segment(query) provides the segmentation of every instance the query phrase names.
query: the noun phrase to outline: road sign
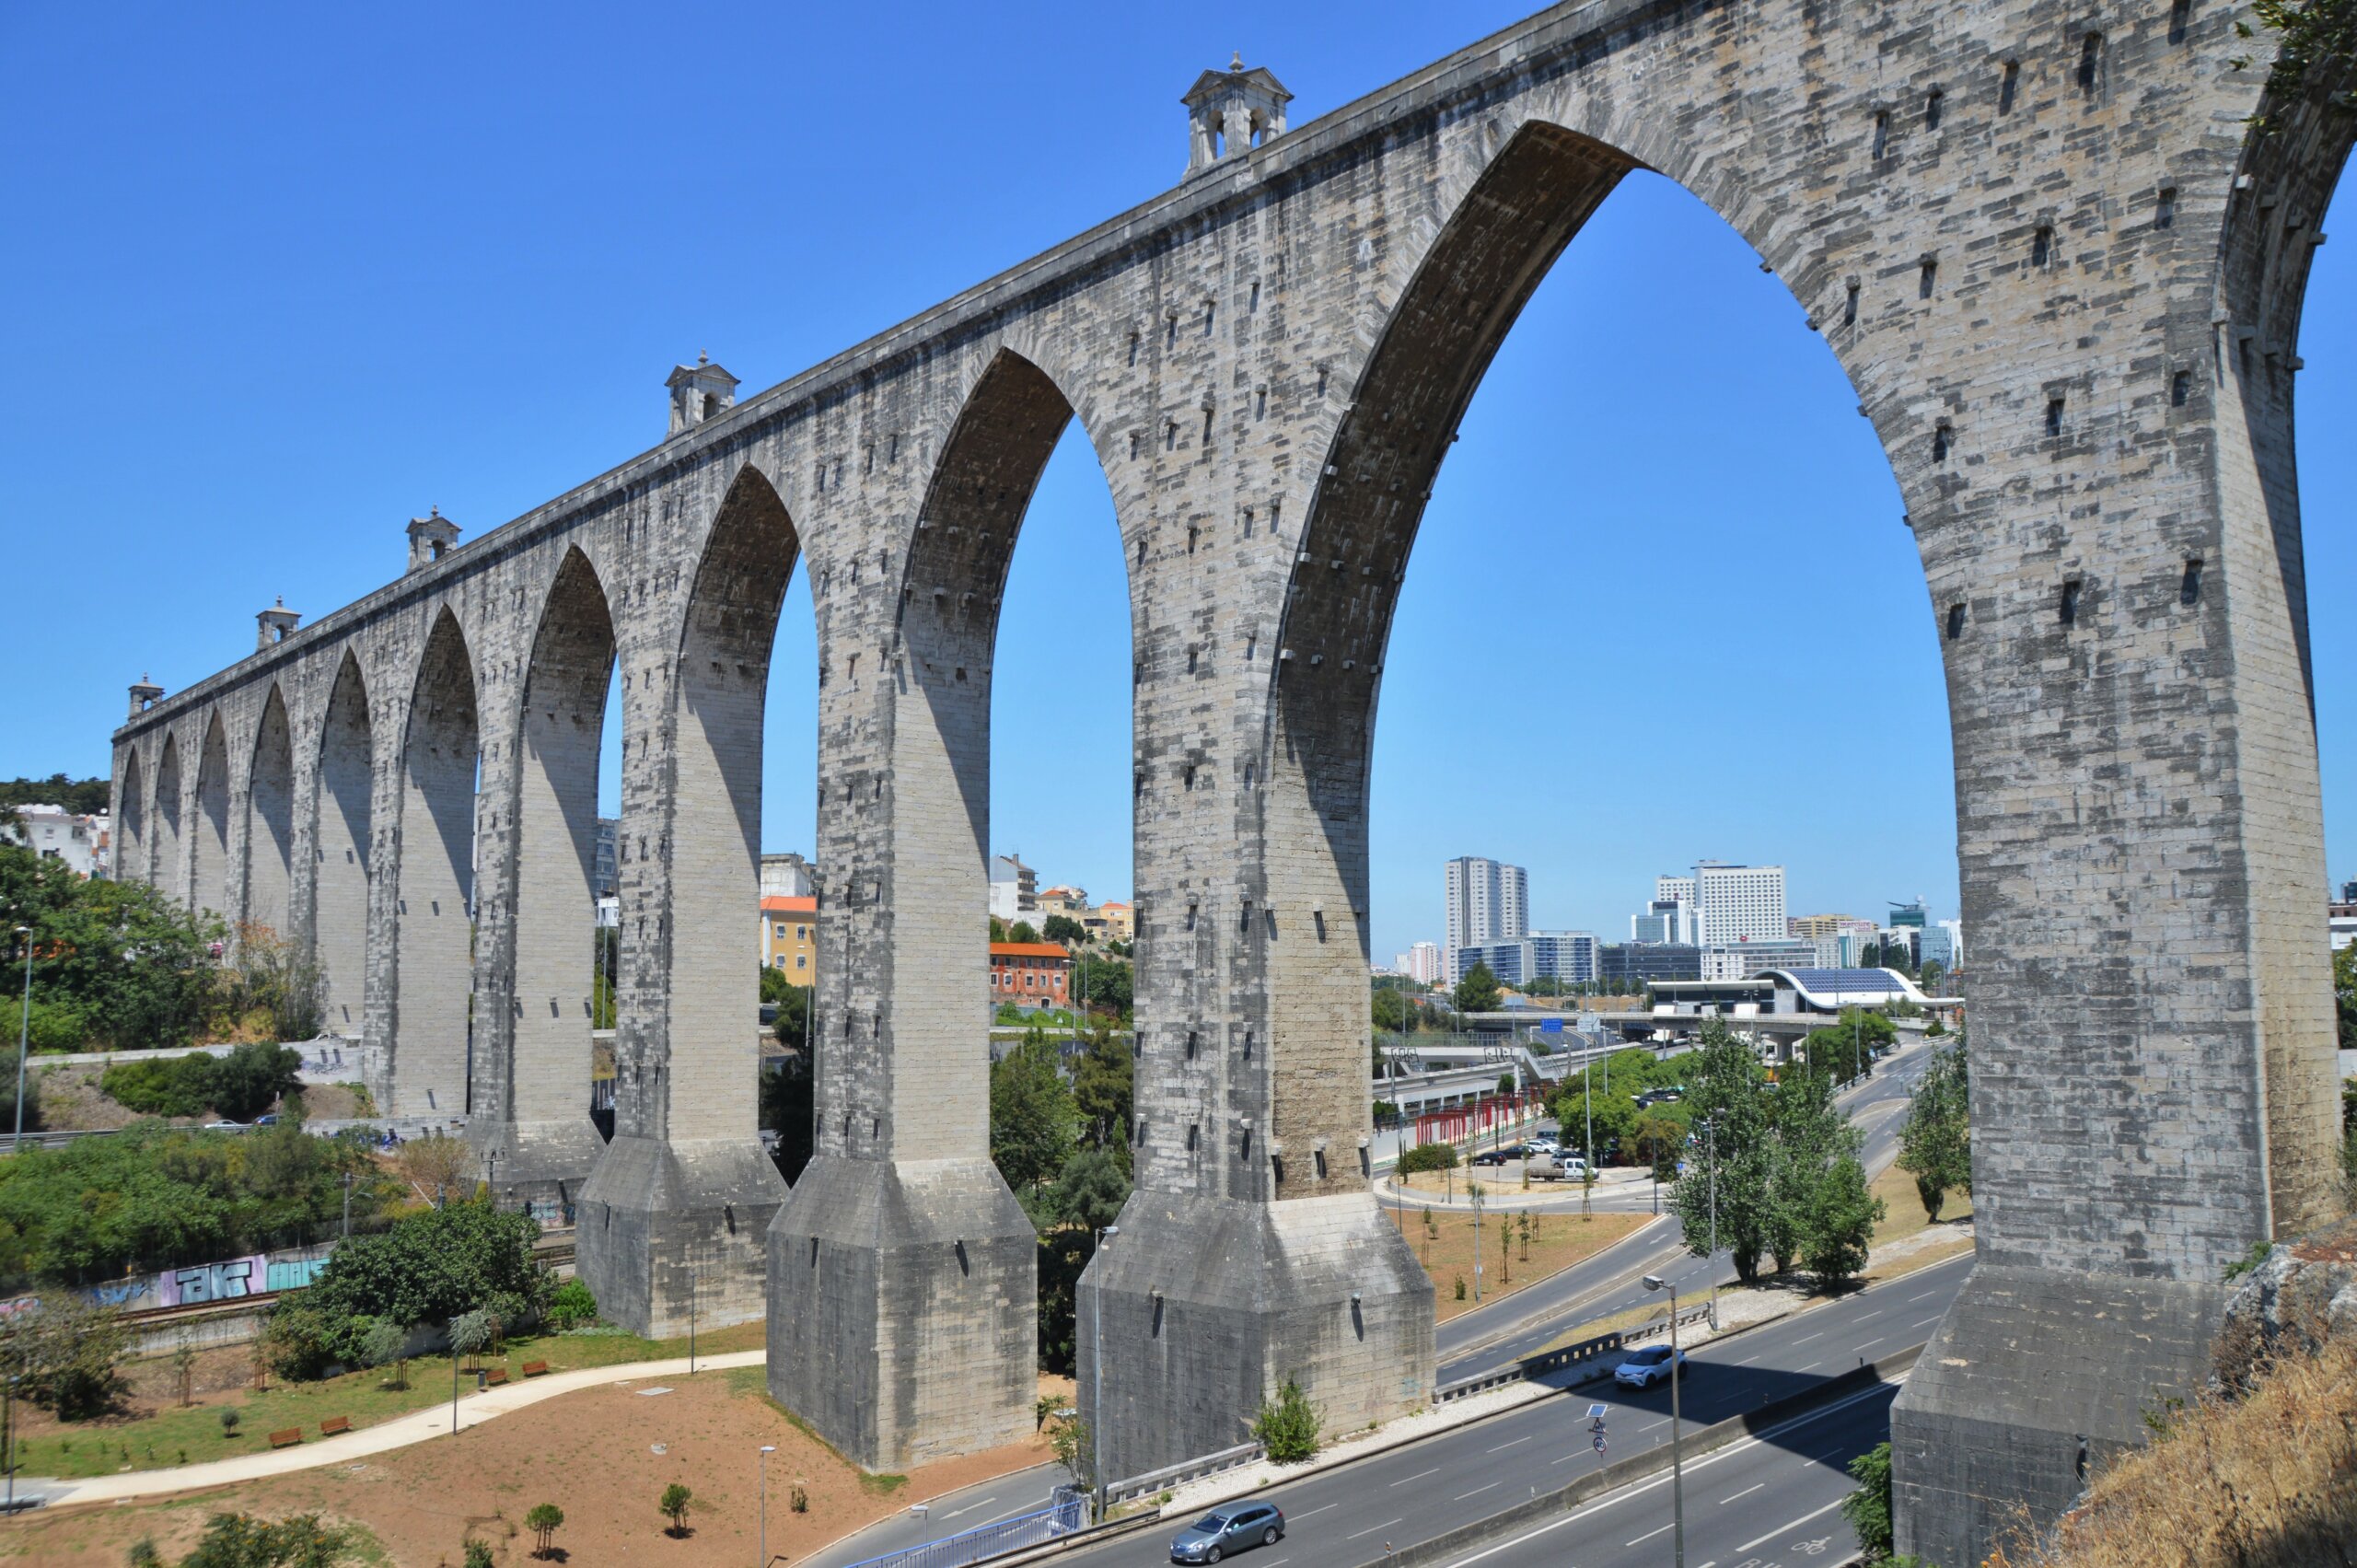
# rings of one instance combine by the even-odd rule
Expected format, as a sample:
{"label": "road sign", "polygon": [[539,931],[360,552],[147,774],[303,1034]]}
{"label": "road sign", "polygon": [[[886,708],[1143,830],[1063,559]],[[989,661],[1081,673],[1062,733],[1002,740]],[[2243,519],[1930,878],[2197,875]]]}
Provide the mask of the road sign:
{"label": "road sign", "polygon": [[1541,1033],[1555,1034],[1562,1033],[1562,1020],[1558,1017],[1550,1017],[1542,1021],[1540,1028]]}

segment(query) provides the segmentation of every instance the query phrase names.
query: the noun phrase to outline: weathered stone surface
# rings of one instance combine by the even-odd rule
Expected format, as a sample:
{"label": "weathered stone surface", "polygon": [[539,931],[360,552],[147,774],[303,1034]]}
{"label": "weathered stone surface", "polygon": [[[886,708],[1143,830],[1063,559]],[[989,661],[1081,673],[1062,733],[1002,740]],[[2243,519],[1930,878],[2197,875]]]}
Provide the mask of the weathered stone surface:
{"label": "weathered stone surface", "polygon": [[[838,1230],[844,1282],[814,1297],[834,1340],[784,1323],[797,1399],[840,1412],[827,1366],[911,1392],[866,1452],[921,1443],[931,1395],[896,1313],[928,1215],[916,1165],[985,1157],[982,892],[992,656],[1008,552],[1057,432],[1077,419],[1107,474],[1130,575],[1138,950],[1137,1191],[1116,1255],[1091,1276],[1106,1307],[1109,1469],[1170,1455],[1141,1413],[1188,1380],[1184,1444],[1232,1432],[1274,1376],[1302,1371],[1319,1403],[1370,1419],[1412,1403],[1429,1365],[1429,1307],[1378,1226],[1364,1179],[1367,756],[1389,624],[1418,523],[1468,398],[1532,286],[1621,178],[1654,169],[1692,190],[1755,245],[1847,373],[1893,467],[1924,568],[1954,723],[1964,917],[1974,929],[1976,1193],[1983,1265],[2062,1300],[2119,1298],[2155,1336],[2110,1363],[2142,1400],[2198,1370],[2178,1347],[2215,1326],[2221,1271],[2263,1237],[2317,1225],[2338,1210],[2328,985],[2313,897],[2324,867],[2291,417],[2300,291],[2353,125],[2310,95],[2252,131],[2267,76],[2224,6],[1598,3],[1552,8],[1321,119],[1207,164],[1169,192],[771,389],[711,412],[656,448],[130,718],[115,736],[124,865],[182,896],[254,908],[258,738],[274,691],[291,737],[289,925],[329,959],[332,1022],[389,1045],[389,1096],[457,1095],[525,1141],[543,1074],[561,1107],[574,1040],[563,920],[544,947],[528,912],[574,897],[566,787],[560,665],[619,664],[624,745],[619,1135],[590,1179],[581,1267],[633,1327],[679,1320],[682,1249],[715,1245],[748,1283],[761,1266],[726,1228],[757,1208],[744,923],[755,885],[761,699],[787,572],[807,562],[817,628],[820,788],[819,1157],[879,1167],[823,1179],[887,1219]],[[2060,1400],[2109,1330],[2059,1315],[2046,1335],[1910,1385],[1901,1484],[1915,1541],[1939,1561],[1972,1561],[2005,1487],[2049,1506]],[[467,743],[444,682],[453,627],[472,676],[482,877],[470,1068],[421,1019],[418,896],[447,886],[456,824],[428,761]],[[1030,1321],[1024,1279],[985,1260],[981,1286],[925,1308]],[[1970,1293],[1950,1330],[1970,1340],[2010,1295]],[[1331,1227],[1372,1239],[1346,1267],[1313,1237]],[[969,1189],[956,1213],[1003,1213]]]}

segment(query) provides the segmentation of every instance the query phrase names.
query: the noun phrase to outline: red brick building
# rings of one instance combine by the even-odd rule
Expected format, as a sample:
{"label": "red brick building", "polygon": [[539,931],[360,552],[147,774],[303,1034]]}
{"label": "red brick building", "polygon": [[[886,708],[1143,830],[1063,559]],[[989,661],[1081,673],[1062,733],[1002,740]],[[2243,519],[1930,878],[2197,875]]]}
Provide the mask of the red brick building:
{"label": "red brick building", "polygon": [[1005,1005],[1060,1007],[1068,1005],[1068,978],[1072,960],[1064,948],[1053,943],[991,943],[991,1000],[993,1005]]}

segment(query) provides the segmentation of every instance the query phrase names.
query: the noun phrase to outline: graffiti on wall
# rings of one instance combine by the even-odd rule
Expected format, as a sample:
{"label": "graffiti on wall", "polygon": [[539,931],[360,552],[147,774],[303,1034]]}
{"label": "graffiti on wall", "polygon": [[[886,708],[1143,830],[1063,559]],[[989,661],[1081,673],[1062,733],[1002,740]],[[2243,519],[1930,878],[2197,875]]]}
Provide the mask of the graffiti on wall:
{"label": "graffiti on wall", "polygon": [[[315,1256],[308,1249],[274,1255],[261,1253],[117,1280],[82,1288],[82,1295],[93,1306],[134,1311],[228,1301],[309,1285],[328,1261],[324,1252]],[[29,1295],[0,1301],[0,1318],[38,1307],[39,1297]]]}
{"label": "graffiti on wall", "polygon": [[158,1276],[158,1305],[166,1307],[237,1299],[266,1290],[267,1260],[264,1255],[258,1254],[188,1268],[167,1271]]}

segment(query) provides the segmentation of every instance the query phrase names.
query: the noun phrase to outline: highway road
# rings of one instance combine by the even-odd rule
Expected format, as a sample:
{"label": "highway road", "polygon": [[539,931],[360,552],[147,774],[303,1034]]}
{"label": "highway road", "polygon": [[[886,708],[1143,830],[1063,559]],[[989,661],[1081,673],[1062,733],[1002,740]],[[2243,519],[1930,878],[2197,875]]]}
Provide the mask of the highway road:
{"label": "highway road", "polygon": [[[1400,1548],[1492,1515],[1538,1491],[1555,1489],[1605,1462],[1591,1450],[1585,1414],[1591,1401],[1608,1404],[1608,1459],[1667,1444],[1671,1424],[1666,1387],[1637,1393],[1593,1383],[1424,1441],[1258,1494],[1279,1504],[1291,1524],[1285,1541],[1238,1560],[1239,1568],[1355,1568],[1381,1558],[1385,1541]],[[1840,1373],[1923,1342],[1966,1278],[1972,1260],[1967,1255],[1694,1351],[1681,1389],[1683,1430],[1691,1431],[1810,1388]],[[1852,1542],[1837,1513],[1814,1511],[1851,1491],[1846,1463],[1887,1436],[1887,1389],[1750,1438],[1693,1473],[1687,1490],[1689,1523],[1712,1511],[1689,1535],[1688,1561],[1698,1568],[1718,1552],[1721,1568],[1733,1568],[1747,1558],[1804,1563],[1813,1555],[1769,1557],[1751,1538],[1797,1520],[1794,1539],[1830,1539],[1824,1561],[1837,1561]],[[1667,1473],[1593,1503],[1565,1526],[1482,1561],[1575,1564],[1666,1562],[1667,1535],[1646,1540],[1645,1532],[1670,1522]],[[1056,1476],[1042,1467],[937,1501],[923,1532],[936,1537],[1044,1504]],[[1171,1519],[1144,1532],[1061,1556],[1058,1568],[1148,1568],[1167,1561],[1168,1539],[1185,1521]],[[924,1539],[907,1519],[855,1537],[858,1549],[815,1553],[805,1568],[830,1568]]]}
{"label": "highway road", "polygon": [[[1353,1568],[1380,1556],[1382,1539],[1401,1547],[1488,1515],[1596,1463],[1581,1418],[1589,1401],[1609,1403],[1610,1458],[1668,1441],[1666,1389],[1622,1398],[1608,1385],[1595,1385],[1270,1493],[1299,1528],[1277,1548],[1238,1561],[1254,1568]],[[1923,1342],[1969,1271],[1969,1254],[1693,1352],[1683,1414],[1688,1431],[1788,1396],[1858,1365]],[[1439,1329],[1443,1382],[1529,1353],[1579,1321],[1663,1300],[1638,1283],[1643,1272],[1664,1272],[1678,1283],[1682,1304],[1701,1297],[1711,1264],[1685,1253],[1667,1217],[1608,1252]],[[1728,1505],[1708,1528],[1743,1519],[1758,1527],[1730,1534],[1727,1548],[1850,1491],[1846,1461],[1887,1436],[1887,1390],[1852,1404],[1725,1452],[1705,1474],[1746,1478],[1713,1493],[1707,1505],[1761,1479],[1762,1490]],[[936,1498],[922,1520],[903,1514],[807,1558],[804,1568],[834,1568],[1044,1506],[1063,1471],[1051,1464]],[[1625,1547],[1612,1532],[1643,1514],[1649,1481],[1598,1502],[1576,1522],[1510,1551],[1579,1564],[1666,1561],[1667,1536]],[[1910,1046],[1843,1098],[1866,1135],[1870,1170],[1895,1156],[1897,1123],[1931,1052]],[[1074,1568],[1138,1568],[1165,1561],[1173,1521],[1155,1530],[1069,1556]],[[1853,1543],[1837,1512],[1813,1516],[1802,1543],[1829,1539],[1825,1553],[1770,1558],[1763,1544],[1719,1560],[1723,1568],[1744,1562],[1839,1561]],[[1688,1562],[1700,1567],[1718,1549],[1697,1550],[1702,1535],[1689,1532]],[[1667,1474],[1660,1480],[1659,1523],[1667,1523]],[[1723,1283],[1734,1278],[1724,1254],[1717,1261]],[[1505,1552],[1483,1562],[1508,1568]]]}

